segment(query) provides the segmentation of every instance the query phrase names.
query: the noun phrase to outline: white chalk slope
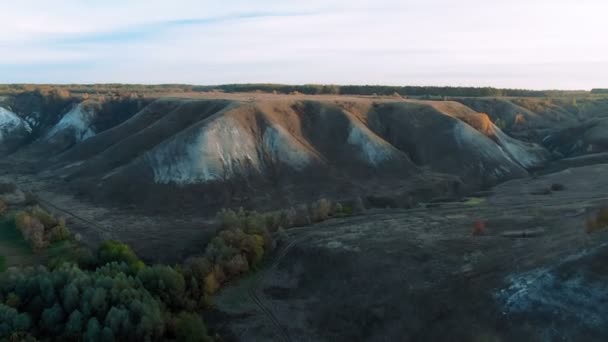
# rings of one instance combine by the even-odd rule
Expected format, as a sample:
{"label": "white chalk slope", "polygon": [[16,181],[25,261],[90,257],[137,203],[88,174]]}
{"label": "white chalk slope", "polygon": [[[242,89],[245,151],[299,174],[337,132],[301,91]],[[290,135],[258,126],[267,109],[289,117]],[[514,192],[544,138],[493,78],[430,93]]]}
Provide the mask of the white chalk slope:
{"label": "white chalk slope", "polygon": [[535,144],[528,143],[512,138],[500,130],[498,127],[494,126],[494,136],[497,143],[510,159],[516,162],[526,169],[532,169],[541,167],[546,164],[550,157],[548,151],[541,147]]}
{"label": "white chalk slope", "polygon": [[29,124],[24,120],[11,111],[5,108],[0,107],[0,143],[12,137],[21,137],[30,133],[32,130]]}
{"label": "white chalk slope", "polygon": [[50,140],[60,135],[67,135],[73,137],[76,142],[81,142],[95,135],[96,133],[92,127],[93,122],[96,116],[96,112],[93,106],[88,106],[84,103],[80,103],[72,108],[69,112],[65,114],[61,120],[46,134],[45,139]]}
{"label": "white chalk slope", "polygon": [[253,173],[264,173],[266,165],[265,161],[279,162],[298,170],[308,165],[315,158],[281,127],[273,125],[267,127],[262,137],[262,144],[258,145],[257,139],[251,130],[245,127],[230,115],[214,118],[210,121],[192,128],[146,153],[145,160],[154,172],[154,179],[156,183],[165,184],[169,183],[184,184],[204,183],[210,181],[227,180],[235,176]]}

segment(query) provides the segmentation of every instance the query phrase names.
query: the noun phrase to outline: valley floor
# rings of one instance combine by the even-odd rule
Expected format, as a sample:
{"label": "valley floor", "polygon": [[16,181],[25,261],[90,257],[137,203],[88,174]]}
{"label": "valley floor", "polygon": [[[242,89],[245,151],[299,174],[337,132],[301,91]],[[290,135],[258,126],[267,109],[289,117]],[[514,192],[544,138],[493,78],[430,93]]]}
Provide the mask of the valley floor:
{"label": "valley floor", "polygon": [[[608,299],[608,270],[601,258],[608,253],[608,232],[587,233],[586,221],[608,202],[608,163],[566,170],[541,177],[516,180],[495,187],[488,196],[463,202],[434,204],[429,207],[406,210],[382,210],[369,212],[364,216],[329,221],[309,227],[288,230],[288,238],[274,260],[259,275],[225,290],[217,301],[219,310],[228,316],[228,330],[236,340],[249,341],[276,340],[303,341],[552,341],[557,338],[567,341],[604,341],[608,335],[607,308],[601,303]],[[548,191],[555,184],[564,185],[562,191]]]}
{"label": "valley floor", "polygon": [[125,242],[130,245],[141,258],[149,262],[170,263],[179,262],[192,255],[201,253],[215,231],[214,226],[207,217],[201,215],[183,214],[177,212],[173,214],[155,214],[149,210],[142,210],[134,206],[127,208],[118,206],[114,207],[109,207],[91,202],[83,199],[66,190],[66,186],[62,181],[55,178],[44,178],[19,168],[14,161],[0,163],[0,182],[15,183],[22,191],[34,193],[41,205],[65,218],[72,232],[81,236],[84,243],[94,248],[104,240],[113,239]]}
{"label": "valley floor", "polygon": [[[340,341],[353,340],[380,341],[393,340],[550,341],[559,336],[567,340],[603,341],[608,335],[608,310],[596,303],[608,300],[608,270],[601,259],[608,251],[608,231],[587,232],[587,222],[601,208],[608,206],[608,164],[597,164],[506,182],[476,197],[457,202],[422,203],[412,209],[374,209],[360,216],[333,219],[311,226],[288,229],[282,243],[262,269],[222,291],[215,300],[219,325],[213,327],[234,340]],[[71,229],[91,245],[108,238],[126,241],[145,259],[156,262],[174,262],[200,252],[214,230],[210,221],[202,217],[158,214],[132,208],[113,208],[97,206],[63,191],[62,181],[31,175],[12,164],[4,164],[0,180],[16,182],[22,190],[35,192],[43,205],[65,216]]]}

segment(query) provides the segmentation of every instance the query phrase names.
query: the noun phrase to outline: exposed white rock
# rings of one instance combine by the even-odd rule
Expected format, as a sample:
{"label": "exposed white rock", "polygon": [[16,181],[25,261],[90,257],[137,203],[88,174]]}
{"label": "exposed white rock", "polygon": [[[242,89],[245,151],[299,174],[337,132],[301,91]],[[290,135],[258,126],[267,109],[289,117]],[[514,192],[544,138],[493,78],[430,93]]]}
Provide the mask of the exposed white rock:
{"label": "exposed white rock", "polygon": [[72,108],[69,112],[65,114],[61,120],[46,134],[46,139],[52,139],[55,135],[65,133],[63,132],[68,132],[74,136],[76,142],[81,142],[95,135],[96,134],[92,127],[93,122],[96,116],[95,108],[81,103]]}
{"label": "exposed white rock", "polygon": [[276,125],[269,125],[266,129],[263,135],[263,152],[270,156],[275,162],[278,161],[290,166],[296,170],[300,170],[309,165],[314,158],[309,151],[288,132],[283,127]]}
{"label": "exposed white rock", "polygon": [[549,153],[544,149],[536,144],[526,143],[510,137],[497,127],[493,126],[495,139],[496,138],[497,142],[508,155],[516,162],[523,167],[527,169],[541,167],[548,161]]}
{"label": "exposed white rock", "polygon": [[360,152],[359,157],[371,165],[376,166],[386,161],[397,157],[401,152],[387,142],[380,138],[368,128],[362,124],[352,121],[347,141],[347,143],[358,148]]}
{"label": "exposed white rock", "polygon": [[146,154],[145,158],[147,162],[153,169],[155,182],[163,184],[171,183],[184,184],[202,183],[215,180],[229,179],[235,175],[260,169],[260,163],[257,152],[255,140],[252,133],[243,128],[237,121],[228,116],[223,116],[215,118],[203,126],[196,127],[196,129],[187,131]]}
{"label": "exposed white rock", "polygon": [[[459,121],[453,128],[453,133],[457,146],[468,153],[477,154],[478,158],[478,169],[484,174],[492,174],[499,178],[509,174],[511,170],[520,167],[498,144],[469,125]],[[488,168],[491,165],[493,169]]]}
{"label": "exposed white rock", "polygon": [[31,133],[32,130],[30,125],[26,121],[22,119],[14,113],[6,108],[0,107],[0,143],[7,138],[12,134],[16,134]]}

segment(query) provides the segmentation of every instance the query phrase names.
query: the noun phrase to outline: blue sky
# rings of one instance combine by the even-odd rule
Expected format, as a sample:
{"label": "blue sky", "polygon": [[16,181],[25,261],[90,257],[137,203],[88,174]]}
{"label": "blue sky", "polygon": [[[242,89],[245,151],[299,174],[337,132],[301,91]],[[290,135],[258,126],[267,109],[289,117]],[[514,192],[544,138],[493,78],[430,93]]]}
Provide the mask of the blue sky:
{"label": "blue sky", "polygon": [[333,0],[281,1],[277,0],[173,1],[64,0],[48,1],[22,0],[2,3],[0,10],[0,83],[115,83],[176,83],[209,84],[258,82],[413,85],[464,85],[526,88],[585,89],[608,86],[608,19],[608,2],[601,0],[513,0],[509,1],[481,0],[361,0],[339,1]]}

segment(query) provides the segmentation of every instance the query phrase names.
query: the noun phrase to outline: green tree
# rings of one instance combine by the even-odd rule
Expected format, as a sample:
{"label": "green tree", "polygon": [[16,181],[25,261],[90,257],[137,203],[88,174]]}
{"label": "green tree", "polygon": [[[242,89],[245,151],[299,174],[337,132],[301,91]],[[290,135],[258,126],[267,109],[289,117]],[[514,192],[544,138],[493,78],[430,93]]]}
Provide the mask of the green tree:
{"label": "green tree", "polygon": [[101,244],[98,250],[98,261],[101,266],[112,262],[124,262],[129,266],[131,271],[135,274],[146,266],[137,256],[128,245],[117,241],[108,240]]}
{"label": "green tree", "polygon": [[63,291],[63,307],[66,312],[71,312],[75,310],[78,306],[80,301],[80,293],[76,285],[71,283],[65,287]]}
{"label": "green tree", "polygon": [[52,307],[45,309],[42,314],[40,322],[40,327],[54,335],[58,334],[63,331],[63,324],[65,317],[65,315],[61,307],[57,302]]}
{"label": "green tree", "polygon": [[182,312],[177,317],[175,323],[175,334],[178,341],[191,342],[201,342],[212,341],[207,334],[206,326],[203,321],[199,315],[190,313]]}
{"label": "green tree", "polygon": [[94,310],[101,316],[104,317],[107,309],[107,291],[103,288],[97,288],[94,293],[91,299],[91,305]]}
{"label": "green tree", "polygon": [[100,340],[101,330],[100,324],[99,324],[98,320],[94,317],[89,320],[89,321],[87,325],[87,329],[85,334],[84,336],[84,340],[88,342],[96,342]]}
{"label": "green tree", "polygon": [[82,333],[83,323],[83,317],[79,310],[74,310],[70,315],[66,324],[65,329],[65,333],[71,336],[74,336],[79,335]]}
{"label": "green tree", "polygon": [[115,341],[114,333],[112,331],[109,327],[104,327],[101,332],[101,341],[106,342],[111,342]]}
{"label": "green tree", "polygon": [[172,307],[179,307],[183,303],[185,291],[185,281],[183,276],[172,268],[167,266],[159,265],[145,268],[139,272],[138,277],[141,280],[144,287],[154,295],[159,297],[161,301]]}

